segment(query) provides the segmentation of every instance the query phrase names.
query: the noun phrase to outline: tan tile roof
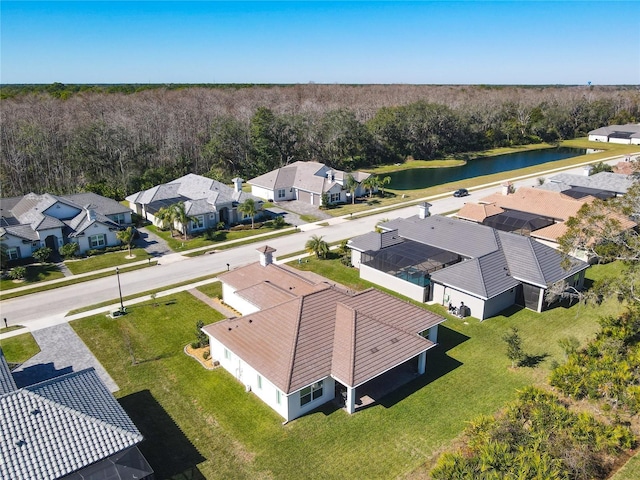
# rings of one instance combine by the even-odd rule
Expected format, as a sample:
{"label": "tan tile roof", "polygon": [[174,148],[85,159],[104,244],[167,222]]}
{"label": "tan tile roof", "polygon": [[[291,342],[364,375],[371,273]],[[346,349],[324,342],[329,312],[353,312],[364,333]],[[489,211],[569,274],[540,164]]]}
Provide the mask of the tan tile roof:
{"label": "tan tile roof", "polygon": [[565,234],[567,230],[566,224],[564,222],[553,224],[548,226],[531,232],[530,237],[537,238],[550,241],[557,242],[558,238]]}
{"label": "tan tile roof", "polygon": [[295,273],[276,264],[271,264],[263,266],[256,262],[237,269],[232,270],[219,276],[220,280],[234,288],[237,291],[241,291],[250,287],[266,282],[276,285],[282,290],[291,292],[297,295],[302,295],[314,291],[316,286],[319,282],[313,281],[301,275]]}
{"label": "tan tile roof", "polygon": [[492,203],[485,204],[469,203],[465,203],[463,207],[455,214],[456,217],[481,223],[488,217],[499,214],[504,212],[504,210]]}
{"label": "tan tile roof", "polygon": [[[490,204],[494,204],[501,208],[520,211],[553,218],[557,220],[564,221],[570,217],[575,216],[581,206],[585,203],[585,199],[577,200],[560,193],[538,188],[526,187],[520,187],[514,193],[506,195],[499,193],[495,193],[480,200],[481,203]],[[589,197],[588,201],[592,201],[593,197]]]}
{"label": "tan tile roof", "polygon": [[433,343],[417,334],[444,321],[442,317],[385,293],[373,289],[350,295],[336,288],[326,286],[323,290],[307,294],[276,306],[238,319],[231,319],[206,326],[205,330],[286,393],[291,393],[332,374],[351,386],[356,386],[374,377],[432,347]]}

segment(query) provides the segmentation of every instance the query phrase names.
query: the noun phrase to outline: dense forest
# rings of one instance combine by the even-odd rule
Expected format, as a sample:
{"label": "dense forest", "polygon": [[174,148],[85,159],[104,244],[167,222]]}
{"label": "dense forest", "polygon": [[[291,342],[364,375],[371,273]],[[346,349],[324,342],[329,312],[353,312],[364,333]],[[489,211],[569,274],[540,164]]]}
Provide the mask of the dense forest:
{"label": "dense forest", "polygon": [[640,122],[640,92],[637,87],[587,86],[535,86],[335,85],[305,84],[289,85],[151,86],[85,86],[56,84],[41,86],[1,86],[0,183],[2,198],[33,192],[67,193],[90,190],[119,200],[126,195],[192,172],[229,182],[235,175],[247,179],[297,160],[315,160],[346,171],[378,164],[403,161],[408,157],[427,159],[509,145],[556,141],[585,135],[588,131],[607,124]]}

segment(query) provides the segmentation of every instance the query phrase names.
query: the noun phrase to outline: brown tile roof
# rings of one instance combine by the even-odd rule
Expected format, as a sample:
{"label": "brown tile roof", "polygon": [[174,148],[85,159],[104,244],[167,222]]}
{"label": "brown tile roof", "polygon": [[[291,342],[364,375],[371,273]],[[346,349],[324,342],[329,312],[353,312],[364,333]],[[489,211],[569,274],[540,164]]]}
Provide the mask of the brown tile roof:
{"label": "brown tile roof", "polygon": [[231,319],[206,326],[205,330],[286,393],[291,393],[331,374],[352,387],[373,378],[435,345],[417,334],[444,321],[442,317],[385,293],[373,289],[350,295],[336,288],[327,286],[322,290],[307,294],[276,306],[241,318]]}
{"label": "brown tile roof", "polygon": [[[557,220],[564,221],[570,217],[575,216],[581,206],[585,203],[585,199],[577,200],[557,192],[537,188],[527,187],[520,187],[514,193],[506,195],[499,193],[495,193],[480,200],[480,203],[493,204],[504,209],[515,210],[539,215],[552,218]],[[588,201],[592,201],[593,197],[589,197]]]}
{"label": "brown tile roof", "polygon": [[531,232],[530,236],[534,238],[556,242],[558,241],[558,238],[565,234],[567,230],[566,224],[563,222],[559,223],[553,224]]}
{"label": "brown tile roof", "polygon": [[614,173],[629,175],[635,173],[635,167],[637,166],[636,162],[630,162],[626,161],[626,162],[621,161],[616,164],[613,168]]}
{"label": "brown tile roof", "polygon": [[290,291],[297,295],[303,295],[311,292],[315,290],[315,286],[320,282],[313,281],[288,269],[275,264],[271,264],[263,266],[256,262],[237,269],[232,270],[219,276],[220,280],[234,288],[237,292],[265,282],[268,282],[277,286],[284,291]]}
{"label": "brown tile roof", "polygon": [[492,203],[485,204],[469,203],[465,203],[463,207],[455,214],[456,217],[481,223],[488,217],[499,214],[504,212],[504,210]]}

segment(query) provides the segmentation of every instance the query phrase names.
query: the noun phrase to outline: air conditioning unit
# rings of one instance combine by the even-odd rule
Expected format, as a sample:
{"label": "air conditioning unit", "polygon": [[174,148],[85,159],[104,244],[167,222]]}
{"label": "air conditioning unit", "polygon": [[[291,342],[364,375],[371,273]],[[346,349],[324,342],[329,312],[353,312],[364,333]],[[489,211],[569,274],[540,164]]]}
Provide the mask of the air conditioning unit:
{"label": "air conditioning unit", "polygon": [[251,385],[247,385],[249,384],[245,385],[245,391],[247,392],[251,392]]}

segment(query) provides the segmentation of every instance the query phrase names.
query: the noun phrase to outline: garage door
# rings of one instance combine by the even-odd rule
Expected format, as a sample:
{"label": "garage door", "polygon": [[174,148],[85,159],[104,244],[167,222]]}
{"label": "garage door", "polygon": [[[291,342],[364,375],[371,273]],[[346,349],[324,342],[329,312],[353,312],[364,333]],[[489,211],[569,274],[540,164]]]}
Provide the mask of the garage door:
{"label": "garage door", "polygon": [[298,191],[298,200],[302,201],[306,203],[311,203],[311,194],[312,193],[299,190]]}

